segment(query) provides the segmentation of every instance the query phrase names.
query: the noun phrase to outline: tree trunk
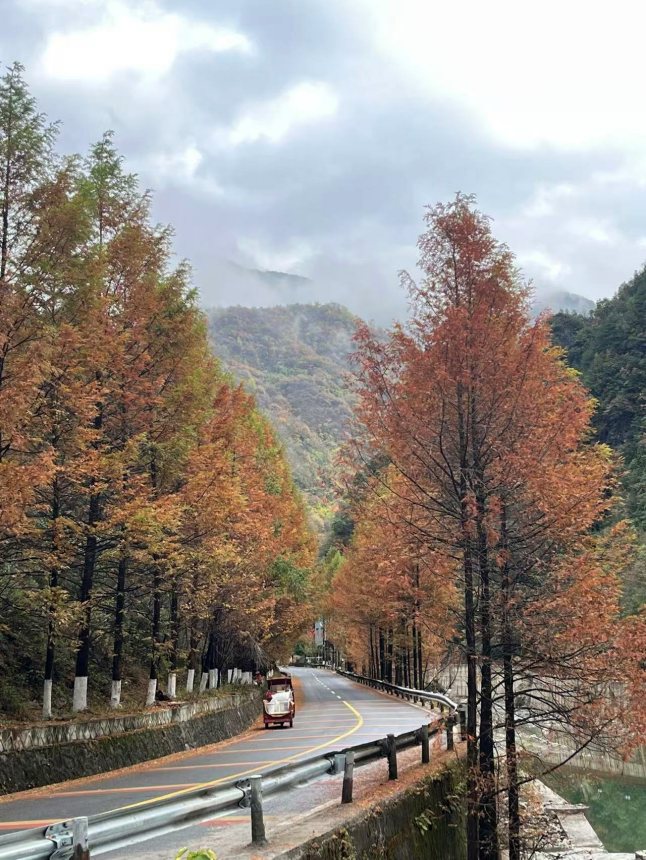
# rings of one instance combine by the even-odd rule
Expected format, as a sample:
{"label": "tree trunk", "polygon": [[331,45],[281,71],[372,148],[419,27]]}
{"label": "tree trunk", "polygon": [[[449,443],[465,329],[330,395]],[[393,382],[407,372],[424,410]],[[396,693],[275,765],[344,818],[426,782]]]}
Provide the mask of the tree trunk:
{"label": "tree trunk", "polygon": [[113,646],[112,677],[112,684],[110,704],[113,709],[120,707],[122,676],[122,662],[124,639],[125,598],[128,564],[127,547],[123,544],[117,570],[117,583],[115,599],[115,612]]}
{"label": "tree trunk", "polygon": [[425,681],[423,665],[423,657],[422,632],[420,627],[417,627],[417,633],[418,637],[417,641],[416,658],[418,669],[418,675],[420,683],[420,689],[425,689]]}
{"label": "tree trunk", "polygon": [[[79,633],[79,644],[76,655],[76,661],[72,709],[76,712],[87,710],[87,692],[90,646],[91,620],[91,600],[97,557],[97,547],[96,526],[100,517],[101,495],[94,491],[90,496],[88,511],[87,529],[81,585],[79,595],[79,600],[83,606],[83,619]],[[101,403],[97,403],[97,409],[93,424],[93,428],[98,434],[101,430],[103,425],[103,409]],[[99,382],[101,374],[97,371],[96,378]],[[93,477],[90,485],[96,485]],[[99,442],[95,441],[93,445],[97,447]]]}
{"label": "tree trunk", "polygon": [[97,540],[95,529],[100,513],[100,497],[98,493],[93,493],[90,498],[88,514],[88,533],[86,538],[81,586],[79,594],[79,600],[83,606],[83,619],[78,638],[79,642],[76,659],[73,699],[73,712],[87,710],[87,692],[90,646],[91,618],[91,599],[97,555]]}
{"label": "tree trunk", "polygon": [[459,448],[460,456],[459,496],[462,540],[462,554],[464,581],[464,605],[465,655],[467,663],[467,818],[466,826],[467,846],[467,860],[478,860],[479,821],[478,816],[479,785],[477,723],[477,667],[473,559],[473,549],[469,522],[470,518],[467,495],[467,481],[469,470],[464,393],[462,384],[458,383],[457,387]]}
{"label": "tree trunk", "polygon": [[151,656],[148,687],[146,701],[146,707],[155,704],[158,676],[158,649],[160,633],[161,611],[161,582],[160,571],[157,563],[155,563],[153,577],[153,606],[151,636]]}
{"label": "tree trunk", "polygon": [[179,605],[177,587],[177,577],[173,578],[170,600],[170,633],[171,643],[170,654],[170,666],[168,678],[167,691],[169,697],[176,698],[176,687],[178,656],[179,622]]}
{"label": "tree trunk", "polygon": [[189,629],[189,651],[187,659],[188,669],[187,673],[186,690],[187,693],[192,693],[194,689],[194,684],[195,674],[199,664],[197,650],[198,642],[194,622]]}
{"label": "tree trunk", "polygon": [[479,860],[498,860],[497,813],[495,777],[495,755],[493,731],[493,705],[491,643],[490,574],[486,533],[483,522],[484,514],[484,500],[478,497],[478,562],[480,577],[480,629],[482,654],[480,704],[480,734],[479,765],[481,782],[480,799],[479,850]]}
{"label": "tree trunk", "polygon": [[371,671],[370,673],[372,678],[379,678],[379,666],[378,649],[377,632],[374,625],[371,625],[370,631],[371,637]]}
{"label": "tree trunk", "polygon": [[[55,602],[51,600],[48,609],[47,639],[44,678],[42,719],[52,719],[52,692],[55,649]],[[52,523],[52,551],[55,558],[57,549],[55,536],[60,510],[58,487],[58,481],[54,479],[52,489],[51,519]],[[50,569],[49,586],[52,591],[58,587],[59,577],[59,571],[57,566],[53,565]]]}
{"label": "tree trunk", "polygon": [[477,729],[477,678],[475,622],[472,560],[469,545],[464,552],[463,568],[464,572],[465,640],[467,664],[467,860],[477,860],[478,856],[478,752]]}
{"label": "tree trunk", "polygon": [[[503,624],[502,639],[505,715],[506,770],[508,791],[508,840],[509,860],[520,860],[520,823],[517,755],[515,729],[515,698],[514,687],[512,621],[511,614],[512,597],[509,560],[506,556],[502,571]],[[501,544],[504,550],[508,549],[505,506],[502,508]]]}

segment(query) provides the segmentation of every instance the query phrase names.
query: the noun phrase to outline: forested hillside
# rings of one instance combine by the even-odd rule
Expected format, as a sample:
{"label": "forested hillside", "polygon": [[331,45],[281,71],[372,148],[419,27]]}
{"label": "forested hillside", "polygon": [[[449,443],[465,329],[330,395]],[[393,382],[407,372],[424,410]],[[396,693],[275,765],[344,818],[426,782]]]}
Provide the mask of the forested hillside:
{"label": "forested hillside", "polygon": [[14,718],[35,716],[41,698],[43,718],[121,703],[154,705],[159,681],[171,696],[216,679],[213,669],[236,668],[249,671],[290,652],[293,642],[307,627],[308,573],[314,550],[303,507],[275,434],[249,394],[222,372],[209,347],[206,324],[184,266],[172,268],[171,231],[152,224],[149,196],[126,171],[108,133],[84,157],[60,158],[53,149],[57,132],[38,111],[16,63],[0,81],[0,173],[3,177],[0,272],[0,709]]}
{"label": "forested hillside", "polygon": [[589,315],[558,313],[551,319],[555,340],[567,350],[567,362],[581,371],[583,381],[599,402],[593,421],[599,438],[622,454],[624,461],[623,487],[627,510],[638,529],[642,546],[641,558],[636,562],[628,586],[628,604],[634,606],[646,598],[646,553],[643,548],[646,543],[646,267],[620,288],[613,298],[599,302]]}
{"label": "forested hillside", "polygon": [[215,352],[256,397],[260,406],[270,417],[285,445],[296,483],[304,493],[319,527],[327,512],[334,488],[334,460],[352,412],[352,396],[346,380],[357,320],[349,311],[338,305],[295,305],[266,308],[235,307],[213,310],[209,313],[211,337]]}

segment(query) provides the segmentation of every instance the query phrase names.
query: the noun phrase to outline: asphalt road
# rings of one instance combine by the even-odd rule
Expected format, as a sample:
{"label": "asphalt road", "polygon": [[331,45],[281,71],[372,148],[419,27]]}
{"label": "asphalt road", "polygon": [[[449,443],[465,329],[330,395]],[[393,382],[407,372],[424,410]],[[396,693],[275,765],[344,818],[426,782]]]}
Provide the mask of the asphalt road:
{"label": "asphalt road", "polygon": [[48,824],[52,822],[134,805],[144,805],[152,800],[180,794],[187,789],[226,782],[326,751],[412,730],[430,718],[420,708],[357,684],[326,670],[295,669],[291,670],[296,686],[296,712],[293,729],[274,727],[264,730],[261,723],[237,738],[191,752],[164,758],[123,770],[0,798],[0,833]]}

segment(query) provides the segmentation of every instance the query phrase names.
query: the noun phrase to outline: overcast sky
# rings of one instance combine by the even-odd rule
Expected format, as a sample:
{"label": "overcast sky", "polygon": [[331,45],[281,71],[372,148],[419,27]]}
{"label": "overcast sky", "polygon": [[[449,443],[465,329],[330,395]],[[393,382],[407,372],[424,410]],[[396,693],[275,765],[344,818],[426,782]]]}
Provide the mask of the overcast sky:
{"label": "overcast sky", "polygon": [[[176,227],[176,252],[192,261],[203,304],[267,304],[282,300],[340,300],[362,315],[380,320],[404,307],[396,272],[414,264],[424,205],[449,198],[458,190],[477,194],[481,208],[493,217],[496,235],[508,243],[539,291],[563,289],[595,298],[610,295],[646,260],[646,119],[643,50],[646,4],[638,0],[593,3],[574,0],[528,4],[512,0],[436,2],[432,0],[31,0],[0,0],[0,60],[21,60],[43,111],[63,123],[60,146],[67,151],[83,150],[110,127],[129,165],[155,193],[155,217]],[[312,284],[267,287],[228,264],[307,275]]]}

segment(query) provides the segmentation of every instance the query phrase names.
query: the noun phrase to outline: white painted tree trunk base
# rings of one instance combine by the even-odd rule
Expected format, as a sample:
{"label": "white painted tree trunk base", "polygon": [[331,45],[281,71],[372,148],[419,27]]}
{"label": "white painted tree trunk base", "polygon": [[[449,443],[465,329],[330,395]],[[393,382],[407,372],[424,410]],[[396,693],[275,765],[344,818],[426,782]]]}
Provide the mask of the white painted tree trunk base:
{"label": "white painted tree trunk base", "polygon": [[171,672],[168,676],[167,689],[167,693],[170,698],[176,698],[176,685],[177,677],[176,672]]}
{"label": "white painted tree trunk base", "polygon": [[208,681],[208,672],[202,672],[200,683],[200,693],[204,692],[206,690]]}
{"label": "white painted tree trunk base", "polygon": [[72,709],[75,712],[83,711],[87,709],[87,692],[88,676],[76,676],[74,680],[73,700]]}
{"label": "white painted tree trunk base", "polygon": [[122,684],[121,680],[112,680],[111,690],[110,707],[113,709],[118,709],[120,706],[121,692],[121,688]]}
{"label": "white painted tree trunk base", "polygon": [[189,669],[187,673],[186,688],[186,693],[193,693],[195,670],[193,669]]}
{"label": "white painted tree trunk base", "polygon": [[231,684],[233,681],[234,670],[230,669],[228,671],[227,669],[227,674],[228,678],[227,679],[227,683]]}
{"label": "white painted tree trunk base", "polygon": [[210,669],[208,674],[209,676],[209,689],[213,689],[217,687],[217,670],[213,669]]}
{"label": "white painted tree trunk base", "polygon": [[48,720],[52,718],[52,706],[51,702],[52,698],[52,680],[50,679],[44,681],[43,698],[43,704],[42,715],[43,719]]}
{"label": "white painted tree trunk base", "polygon": [[155,704],[155,699],[157,687],[157,679],[149,679],[146,700],[146,708]]}

